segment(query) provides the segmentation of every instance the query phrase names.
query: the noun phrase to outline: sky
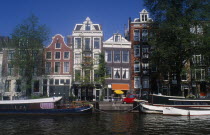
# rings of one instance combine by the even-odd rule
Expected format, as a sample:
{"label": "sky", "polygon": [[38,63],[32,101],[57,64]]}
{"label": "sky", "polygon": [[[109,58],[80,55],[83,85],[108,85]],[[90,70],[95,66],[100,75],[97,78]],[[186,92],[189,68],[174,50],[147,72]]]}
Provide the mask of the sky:
{"label": "sky", "polygon": [[46,24],[50,31],[50,39],[46,44],[50,43],[52,37],[56,34],[60,34],[64,36],[71,35],[74,28],[75,24],[79,23],[83,23],[86,17],[90,17],[91,21],[96,24],[102,24],[102,29],[104,33],[104,41],[111,37],[114,33],[118,32],[124,35],[124,24],[128,25],[128,19],[130,16],[132,20],[135,18],[139,18],[139,12],[144,8],[143,4],[143,0],[0,0],[0,11],[1,15],[0,20],[0,36],[10,36],[16,26],[21,23],[32,14],[36,15],[39,19],[39,24]]}

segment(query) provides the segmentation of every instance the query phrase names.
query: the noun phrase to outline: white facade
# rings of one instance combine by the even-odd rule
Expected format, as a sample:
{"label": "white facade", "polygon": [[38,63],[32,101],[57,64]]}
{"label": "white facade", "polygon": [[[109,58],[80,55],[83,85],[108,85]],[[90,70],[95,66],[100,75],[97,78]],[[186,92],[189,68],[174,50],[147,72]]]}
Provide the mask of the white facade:
{"label": "white facade", "polygon": [[[73,40],[73,55],[74,59],[73,70],[74,81],[78,75],[77,76],[78,72],[83,79],[86,76],[85,73],[87,70],[84,65],[84,67],[83,68],[82,64],[86,64],[84,62],[87,57],[90,59],[90,63],[92,60],[93,65],[89,72],[90,76],[90,81],[93,85],[94,83],[94,74],[95,72],[98,68],[99,60],[99,56],[101,52],[102,46],[103,36],[103,32],[100,25],[99,24],[95,24],[91,21],[89,17],[87,17],[85,21],[81,24],[76,24],[72,34]],[[97,99],[97,93],[98,93],[96,89],[94,89],[92,93],[92,95],[94,95]],[[79,96],[81,92],[82,93],[80,90],[78,90]]]}

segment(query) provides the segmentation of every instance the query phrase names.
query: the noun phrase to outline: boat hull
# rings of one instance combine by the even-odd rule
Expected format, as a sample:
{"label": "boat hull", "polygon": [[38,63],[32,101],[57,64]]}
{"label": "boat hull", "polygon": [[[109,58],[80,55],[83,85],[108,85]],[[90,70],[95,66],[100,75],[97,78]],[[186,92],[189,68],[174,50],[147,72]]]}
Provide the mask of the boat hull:
{"label": "boat hull", "polygon": [[157,106],[149,105],[144,103],[140,103],[140,110],[144,113],[149,113],[162,114],[163,112],[163,107],[161,106]]}
{"label": "boat hull", "polygon": [[26,110],[22,109],[24,110],[12,110],[8,109],[0,110],[0,115],[11,114],[77,114],[92,113],[93,107],[91,106],[86,106],[82,107],[75,108],[59,109],[40,109]]}
{"label": "boat hull", "polygon": [[188,108],[184,109],[180,108],[169,107],[165,107],[164,109],[163,107],[163,114],[165,115],[169,115],[184,116],[197,116],[210,115],[210,109],[201,109],[197,108],[199,109],[193,108]]}

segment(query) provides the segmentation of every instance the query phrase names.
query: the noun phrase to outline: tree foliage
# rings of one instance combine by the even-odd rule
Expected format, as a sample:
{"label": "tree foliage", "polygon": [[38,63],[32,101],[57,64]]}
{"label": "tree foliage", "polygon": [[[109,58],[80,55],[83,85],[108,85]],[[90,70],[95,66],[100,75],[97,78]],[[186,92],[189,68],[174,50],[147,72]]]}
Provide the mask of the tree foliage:
{"label": "tree foliage", "polygon": [[21,79],[25,80],[27,85],[26,90],[26,95],[29,96],[31,95],[31,84],[33,77],[34,76],[41,75],[44,67],[43,64],[43,56],[44,42],[48,39],[49,33],[49,29],[44,25],[39,24],[39,19],[35,15],[31,15],[25,20],[21,24],[17,25],[12,34],[11,33],[13,46],[15,49],[15,55],[14,53],[15,58],[10,63],[14,65],[16,71]]}
{"label": "tree foliage", "polygon": [[[206,29],[206,23],[202,22],[209,20],[209,0],[144,0],[146,6],[149,10],[152,15],[154,21],[154,25],[157,29],[154,30],[153,38],[151,36],[150,44],[154,46],[154,50],[152,54],[152,60],[158,67],[160,73],[168,73],[171,81],[172,74],[176,75],[177,82],[177,86],[178,86],[174,92],[176,95],[181,89],[181,74],[186,63],[187,62],[192,59],[194,53],[200,51],[209,49],[209,45],[206,37],[207,37],[205,33]],[[198,33],[192,31],[197,29],[200,25],[203,29],[202,35]]]}

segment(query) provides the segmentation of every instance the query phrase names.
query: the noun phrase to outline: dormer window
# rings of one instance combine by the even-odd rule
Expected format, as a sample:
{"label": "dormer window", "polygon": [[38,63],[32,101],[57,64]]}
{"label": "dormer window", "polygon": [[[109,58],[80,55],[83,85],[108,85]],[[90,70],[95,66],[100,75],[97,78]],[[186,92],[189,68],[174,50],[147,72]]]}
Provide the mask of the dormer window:
{"label": "dormer window", "polygon": [[121,37],[121,36],[117,34],[118,35],[114,35],[114,40],[115,42],[119,42]]}
{"label": "dormer window", "polygon": [[85,30],[90,30],[90,24],[88,22],[85,26]]}
{"label": "dormer window", "polygon": [[57,43],[55,44],[56,48],[61,48],[61,47],[60,43]]}

